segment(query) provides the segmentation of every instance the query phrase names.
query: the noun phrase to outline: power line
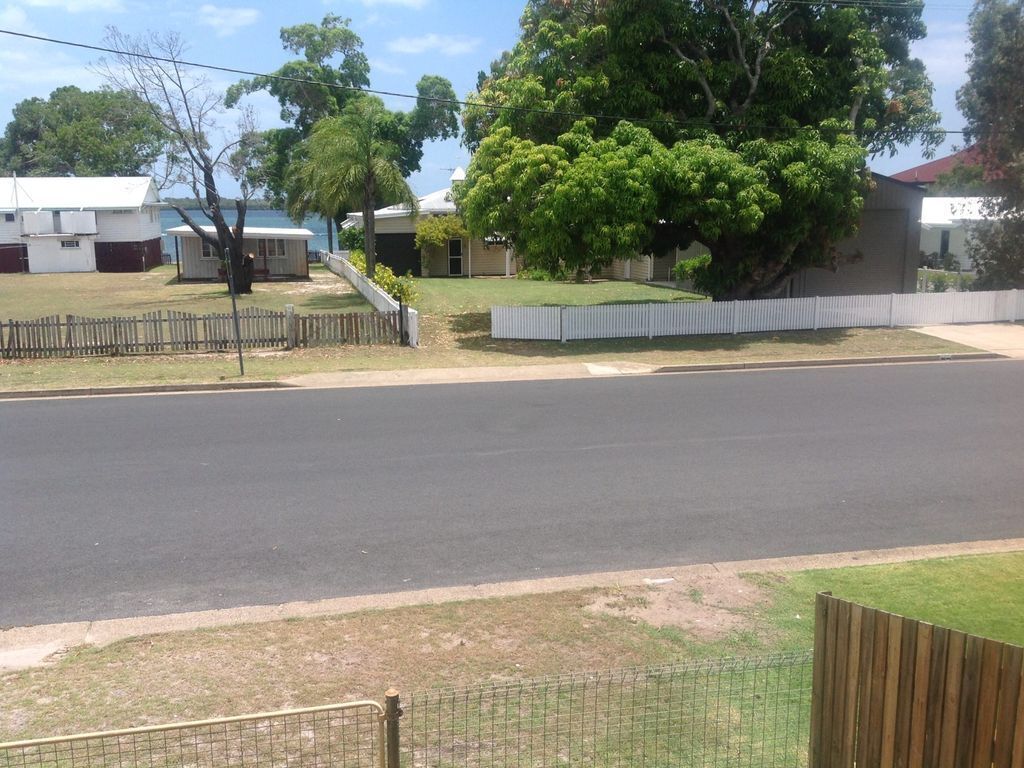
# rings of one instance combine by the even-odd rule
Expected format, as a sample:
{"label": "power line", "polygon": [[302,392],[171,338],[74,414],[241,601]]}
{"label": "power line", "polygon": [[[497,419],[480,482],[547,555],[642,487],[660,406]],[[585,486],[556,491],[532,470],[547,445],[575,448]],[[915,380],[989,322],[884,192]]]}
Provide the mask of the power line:
{"label": "power line", "polygon": [[[464,107],[477,107],[488,110],[512,112],[578,119],[589,118],[606,121],[626,121],[637,124],[680,126],[676,120],[557,110],[421,96],[413,94],[332,83],[311,79],[264,73],[137,52],[122,51],[111,47],[82,43],[9,30],[0,29],[0,34],[36,41],[104,53],[249,77],[323,87],[358,93],[425,101],[435,104]],[[777,132],[791,129],[781,126],[749,124],[737,126],[730,123],[691,119],[686,121],[686,126],[711,129],[730,128],[746,131]],[[940,128],[915,130],[912,135],[962,135],[965,131]],[[813,0],[779,0],[783,2],[815,4]],[[848,0],[862,4],[873,0]]]}

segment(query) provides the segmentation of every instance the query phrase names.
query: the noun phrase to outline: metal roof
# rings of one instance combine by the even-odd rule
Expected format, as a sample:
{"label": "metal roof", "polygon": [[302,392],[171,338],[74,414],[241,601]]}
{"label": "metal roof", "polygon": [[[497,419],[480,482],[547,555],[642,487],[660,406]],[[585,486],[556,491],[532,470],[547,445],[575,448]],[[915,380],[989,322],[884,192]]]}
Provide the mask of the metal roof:
{"label": "metal roof", "polygon": [[959,227],[963,222],[979,221],[988,218],[984,210],[986,202],[991,198],[977,197],[925,197],[922,204],[921,223],[924,228],[942,228],[951,229]]}
{"label": "metal roof", "polygon": [[0,210],[104,210],[137,209],[146,204],[160,204],[159,195],[151,177],[0,177]]}
{"label": "metal roof", "polygon": [[[247,237],[259,237],[283,239],[308,240],[314,238],[314,232],[304,228],[279,228],[257,227],[244,227],[243,232],[243,239]],[[174,236],[184,236],[199,237],[190,226],[184,225],[167,229],[166,234]],[[212,235],[216,234],[215,226],[202,226],[203,231]]]}

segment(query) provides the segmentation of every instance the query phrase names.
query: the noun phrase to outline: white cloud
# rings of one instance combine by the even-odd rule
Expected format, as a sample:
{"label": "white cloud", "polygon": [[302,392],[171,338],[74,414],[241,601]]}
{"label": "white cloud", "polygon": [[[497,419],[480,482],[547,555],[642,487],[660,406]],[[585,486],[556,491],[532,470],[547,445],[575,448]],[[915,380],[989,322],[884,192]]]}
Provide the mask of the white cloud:
{"label": "white cloud", "polygon": [[69,13],[78,13],[98,11],[113,12],[121,12],[125,10],[125,6],[121,0],[24,0],[24,5],[37,8],[50,8],[62,10]]}
{"label": "white cloud", "polygon": [[370,59],[370,67],[372,72],[380,72],[393,75],[403,75],[407,73],[405,69],[386,60],[374,59]]}
{"label": "white cloud", "polygon": [[967,24],[962,22],[934,22],[929,25],[929,36],[912,44],[912,54],[924,62],[929,76],[937,88],[946,87],[957,87],[967,80],[967,63],[966,59],[970,46],[967,36]]}
{"label": "white cloud", "polygon": [[196,19],[198,23],[214,29],[216,37],[226,37],[234,34],[242,28],[256,23],[261,18],[261,13],[258,9],[242,7],[222,7],[209,4],[204,4],[198,8]]}
{"label": "white cloud", "polygon": [[482,42],[481,38],[472,38],[461,35],[440,35],[433,32],[416,37],[400,37],[389,42],[387,47],[391,52],[406,54],[419,54],[429,52],[434,52],[446,56],[455,56],[469,53],[477,49]]}

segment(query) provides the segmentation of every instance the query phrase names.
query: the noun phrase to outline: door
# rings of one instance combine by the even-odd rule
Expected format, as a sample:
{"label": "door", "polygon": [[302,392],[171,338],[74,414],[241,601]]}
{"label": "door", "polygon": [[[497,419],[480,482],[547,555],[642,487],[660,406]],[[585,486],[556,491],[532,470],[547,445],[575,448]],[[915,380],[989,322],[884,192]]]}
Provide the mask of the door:
{"label": "door", "polygon": [[449,276],[459,276],[463,274],[462,263],[462,239],[453,239],[448,241],[448,250],[449,272]]}

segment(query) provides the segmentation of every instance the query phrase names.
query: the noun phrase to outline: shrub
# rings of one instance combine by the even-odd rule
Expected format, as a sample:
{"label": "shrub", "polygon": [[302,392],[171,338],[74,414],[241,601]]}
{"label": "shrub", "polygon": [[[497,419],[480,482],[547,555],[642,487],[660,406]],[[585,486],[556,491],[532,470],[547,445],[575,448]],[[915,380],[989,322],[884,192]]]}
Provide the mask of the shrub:
{"label": "shrub", "polygon": [[696,277],[710,266],[711,262],[711,254],[704,254],[699,256],[694,257],[680,261],[672,267],[672,274],[675,280],[680,281],[693,281]]}
{"label": "shrub", "polygon": [[950,281],[947,275],[939,273],[930,276],[930,283],[932,291],[938,293],[946,292],[950,286]]}
{"label": "shrub", "polygon": [[[377,263],[375,267],[373,282],[386,293],[393,298],[407,304],[411,303],[416,297],[413,279],[410,274],[400,277],[395,275],[390,267]],[[355,269],[365,275],[366,265],[365,256],[362,250],[353,250],[349,256],[349,261]]]}
{"label": "shrub", "polygon": [[556,273],[552,273],[546,269],[537,267],[525,267],[517,271],[516,276],[519,279],[541,281],[564,281],[568,279],[568,273],[563,269],[559,269]]}

